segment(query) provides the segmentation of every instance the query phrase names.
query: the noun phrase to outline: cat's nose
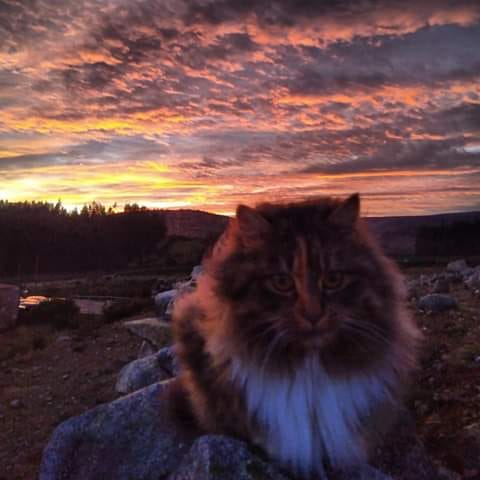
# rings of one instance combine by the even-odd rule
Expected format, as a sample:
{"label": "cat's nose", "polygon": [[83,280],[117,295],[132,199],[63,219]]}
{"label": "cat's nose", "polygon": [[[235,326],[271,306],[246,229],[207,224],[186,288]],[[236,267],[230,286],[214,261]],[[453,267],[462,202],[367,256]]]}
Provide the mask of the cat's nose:
{"label": "cat's nose", "polygon": [[324,310],[320,301],[316,300],[315,301],[311,301],[303,305],[303,316],[305,320],[313,326],[315,326],[321,323],[324,316]]}

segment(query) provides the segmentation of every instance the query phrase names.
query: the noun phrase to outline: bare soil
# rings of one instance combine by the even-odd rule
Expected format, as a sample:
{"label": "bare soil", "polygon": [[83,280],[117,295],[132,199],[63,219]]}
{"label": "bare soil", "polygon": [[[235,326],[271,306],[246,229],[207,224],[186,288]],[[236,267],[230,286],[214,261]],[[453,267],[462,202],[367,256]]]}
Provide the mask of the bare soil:
{"label": "bare soil", "polygon": [[[119,322],[96,328],[88,334],[81,330],[56,332],[43,328],[28,327],[37,331],[28,335],[22,327],[24,339],[28,346],[30,342],[43,343],[44,348],[30,349],[0,361],[0,480],[25,480],[36,479],[43,449],[55,427],[64,420],[80,414],[96,405],[114,400],[117,396],[114,390],[117,374],[124,365],[136,358],[142,340],[132,335]],[[17,331],[0,334],[0,345],[8,347],[18,344]]]}
{"label": "bare soil", "polygon": [[[132,336],[119,322],[72,331],[55,332],[44,328],[22,327],[0,335],[0,480],[31,480],[37,477],[42,451],[55,427],[67,418],[77,415],[97,405],[117,398],[114,388],[117,375],[122,366],[136,358],[141,342],[139,338]],[[452,293],[457,299],[460,306],[459,310],[437,314],[427,314],[417,310],[413,302],[411,307],[425,335],[421,365],[414,381],[407,403],[417,422],[418,433],[437,462],[459,473],[466,480],[480,480],[480,432],[480,295],[467,289],[460,283],[453,286]],[[419,275],[423,270],[409,271],[409,275]]]}

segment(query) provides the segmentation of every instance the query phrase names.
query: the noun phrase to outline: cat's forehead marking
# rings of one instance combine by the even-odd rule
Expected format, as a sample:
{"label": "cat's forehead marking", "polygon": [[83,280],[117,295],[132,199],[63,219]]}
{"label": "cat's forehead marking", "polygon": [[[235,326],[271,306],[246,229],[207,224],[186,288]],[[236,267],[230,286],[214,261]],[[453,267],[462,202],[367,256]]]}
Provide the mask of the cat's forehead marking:
{"label": "cat's forehead marking", "polygon": [[320,240],[313,236],[298,236],[296,239],[295,249],[293,263],[293,272],[300,277],[305,276],[308,271],[314,270],[318,270],[322,271],[326,268],[324,255],[322,251],[322,246]]}
{"label": "cat's forehead marking", "polygon": [[304,276],[308,266],[308,255],[306,239],[300,236],[296,240],[296,247],[294,255],[293,266],[293,271],[295,275],[301,278]]}

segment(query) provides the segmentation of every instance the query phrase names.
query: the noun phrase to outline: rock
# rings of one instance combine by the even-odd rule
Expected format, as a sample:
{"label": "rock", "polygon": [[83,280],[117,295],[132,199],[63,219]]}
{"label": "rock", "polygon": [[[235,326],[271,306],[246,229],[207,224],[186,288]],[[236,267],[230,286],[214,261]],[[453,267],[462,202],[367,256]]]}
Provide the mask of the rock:
{"label": "rock", "polygon": [[461,259],[448,263],[446,268],[447,272],[457,273],[461,273],[466,269],[469,267],[464,259]]}
{"label": "rock", "polygon": [[362,465],[353,469],[342,472],[334,472],[328,476],[328,480],[393,480],[391,476],[387,475],[376,469],[368,465]]}
{"label": "rock", "polygon": [[[293,477],[286,475],[278,466],[264,458],[253,453],[251,448],[244,442],[230,437],[219,435],[206,435],[197,439],[177,470],[169,476],[167,480],[254,480],[258,479],[283,480],[288,480]],[[391,477],[368,465],[362,465],[350,470],[341,472],[331,472],[321,480],[345,480],[393,480]]]}
{"label": "rock", "polygon": [[480,271],[475,270],[465,281],[465,283],[470,289],[475,290],[480,288]]}
{"label": "rock", "polygon": [[193,267],[191,274],[191,280],[194,282],[196,282],[198,278],[203,272],[203,267],[200,265],[196,265],[198,266]]}
{"label": "rock", "polygon": [[423,296],[419,299],[418,304],[418,308],[423,309],[421,310],[437,313],[445,311],[452,309],[458,308],[458,305],[456,301],[451,295],[445,294],[434,293]]}
{"label": "rock", "polygon": [[445,293],[449,293],[450,289],[450,282],[445,278],[439,278],[434,282],[432,290],[433,293],[439,293],[441,294]]}
{"label": "rock", "polygon": [[168,381],[153,385],[108,404],[99,406],[77,417],[71,418],[57,427],[44,451],[40,468],[39,480],[85,480],[89,479],[142,480],[157,480],[165,477],[177,468],[193,441],[193,435],[176,425],[169,414],[171,410],[169,391],[175,381]]}
{"label": "rock", "polygon": [[0,331],[14,327],[16,323],[18,314],[18,309],[20,297],[20,288],[14,285],[4,284],[0,284]]}
{"label": "rock", "polygon": [[56,338],[56,342],[61,343],[65,342],[67,343],[71,341],[72,341],[72,337],[71,337],[67,335],[61,335]]}
{"label": "rock", "polygon": [[207,435],[197,439],[177,470],[169,476],[167,480],[254,480],[258,479],[273,480],[290,480],[272,465],[250,452],[247,445],[243,442],[229,437],[217,435]]}
{"label": "rock", "polygon": [[169,316],[171,312],[166,310],[171,310],[168,308],[178,294],[178,289],[173,289],[157,293],[154,297],[154,301],[156,309],[157,315],[161,317],[165,315]]}
{"label": "rock", "polygon": [[132,333],[142,338],[152,344],[155,349],[157,350],[163,347],[167,344],[171,343],[171,328],[169,324],[160,320],[155,317],[142,318],[142,319],[127,321],[122,324]]}
{"label": "rock", "polygon": [[24,405],[22,401],[18,399],[13,399],[10,403],[11,408],[16,409],[18,409],[24,407]]}
{"label": "rock", "polygon": [[[208,435],[195,438],[195,432],[186,430],[171,414],[176,402],[173,395],[176,379],[152,385],[111,403],[99,406],[77,417],[69,419],[56,428],[44,452],[40,468],[39,480],[73,480],[104,479],[127,480],[131,479],[156,480],[162,478],[170,480],[252,480],[257,479],[286,480],[292,478],[262,454],[258,454],[242,441],[224,436]],[[403,414],[398,423],[386,437],[372,460],[372,466],[364,465],[345,472],[330,472],[327,480],[453,480],[459,477],[445,469],[438,470],[428,457],[424,448],[415,435],[414,422],[408,414]],[[162,355],[171,359],[174,352],[163,349]]]}
{"label": "rock", "polygon": [[159,350],[156,354],[158,363],[160,364],[165,371],[169,372],[172,377],[179,375],[179,367],[174,345],[173,346],[165,347]]}
{"label": "rock", "polygon": [[175,356],[172,349],[167,347],[162,349],[157,353],[134,361],[126,365],[119,373],[115,388],[117,393],[124,394],[138,390],[154,383],[168,379],[177,374],[177,368],[174,364]]}

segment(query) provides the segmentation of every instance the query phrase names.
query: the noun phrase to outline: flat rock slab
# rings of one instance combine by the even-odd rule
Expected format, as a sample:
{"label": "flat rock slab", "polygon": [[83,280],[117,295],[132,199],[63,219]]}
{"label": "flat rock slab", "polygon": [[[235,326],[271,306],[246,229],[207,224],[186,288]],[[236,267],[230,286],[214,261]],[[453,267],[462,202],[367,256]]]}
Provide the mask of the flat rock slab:
{"label": "flat rock slab", "polygon": [[169,418],[169,399],[168,392],[173,380],[156,384],[108,404],[102,405],[66,421],[56,428],[44,451],[38,480],[157,480],[168,475],[178,467],[184,455],[189,449],[193,439]]}
{"label": "flat rock slab", "polygon": [[169,379],[178,374],[176,360],[173,347],[165,347],[155,353],[136,360],[124,366],[120,372],[116,384],[115,389],[118,393],[123,394],[130,393],[145,387],[164,380]]}
{"label": "flat rock slab", "polygon": [[188,454],[186,455],[177,471],[169,476],[167,480],[255,480],[259,479],[270,480],[290,480],[279,469],[261,459],[250,451],[244,442],[229,437],[217,435],[205,435],[196,440]]}
{"label": "flat rock slab", "polygon": [[152,344],[157,350],[172,342],[171,325],[162,321],[155,317],[147,317],[140,319],[127,321],[122,324],[133,334],[136,335]]}
{"label": "flat rock slab", "polygon": [[[40,469],[39,480],[253,480],[294,480],[291,476],[256,450],[239,440],[225,436],[213,435],[196,436],[193,430],[187,431],[184,425],[179,424],[172,413],[178,400],[177,379],[152,385],[111,403],[102,405],[79,416],[69,419],[56,428],[44,452]],[[458,480],[456,475],[446,471],[440,472],[429,459],[423,446],[415,436],[414,421],[406,413],[384,441],[369,465],[360,466],[346,472],[330,472],[317,480]]]}

